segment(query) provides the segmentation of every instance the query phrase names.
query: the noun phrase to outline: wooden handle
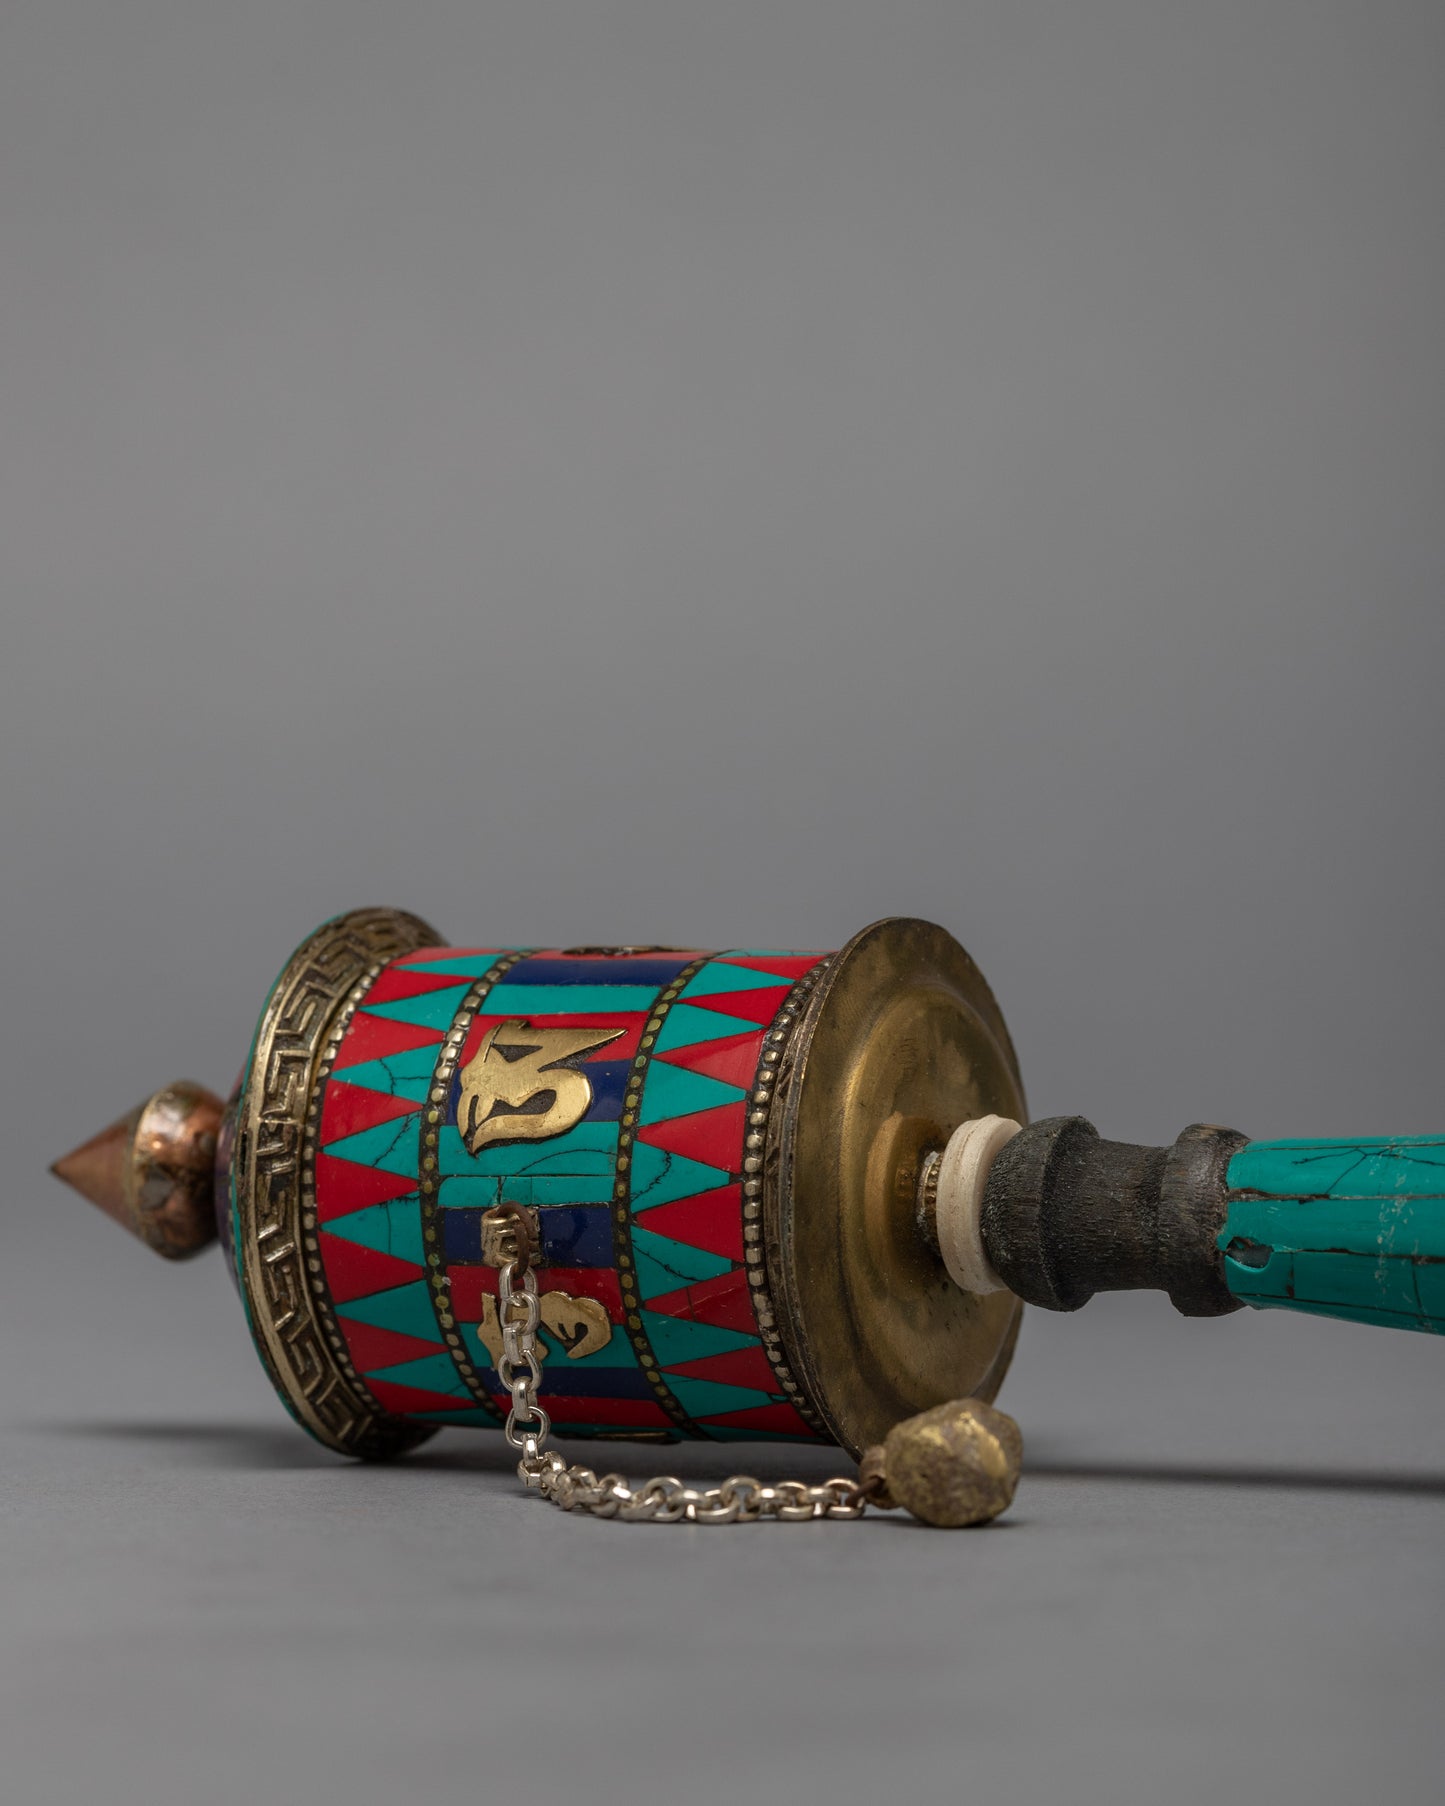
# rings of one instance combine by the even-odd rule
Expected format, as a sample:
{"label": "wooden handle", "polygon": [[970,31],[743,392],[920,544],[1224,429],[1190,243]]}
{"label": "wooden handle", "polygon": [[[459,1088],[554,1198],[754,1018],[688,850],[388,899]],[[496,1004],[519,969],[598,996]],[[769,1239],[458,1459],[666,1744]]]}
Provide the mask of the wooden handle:
{"label": "wooden handle", "polygon": [[1445,1334],[1445,1137],[1254,1142],[1231,1130],[1194,1124],[1167,1149],[1104,1141],[1086,1120],[1074,1117],[1037,1121],[998,1148],[982,1188],[976,1224],[987,1267],[1018,1297],[1054,1310],[1076,1310],[1098,1290],[1163,1289],[1185,1315],[1219,1315],[1249,1304]]}

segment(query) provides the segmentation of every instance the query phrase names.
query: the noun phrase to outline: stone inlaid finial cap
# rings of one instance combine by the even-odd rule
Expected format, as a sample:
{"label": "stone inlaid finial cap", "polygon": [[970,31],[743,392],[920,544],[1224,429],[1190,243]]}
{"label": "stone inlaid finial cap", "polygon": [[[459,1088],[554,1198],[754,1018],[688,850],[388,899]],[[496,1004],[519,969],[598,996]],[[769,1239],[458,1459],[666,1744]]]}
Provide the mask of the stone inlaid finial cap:
{"label": "stone inlaid finial cap", "polygon": [[157,1091],[133,1111],[55,1163],[50,1170],[168,1260],[188,1258],[215,1239],[214,1174],[217,1135],[224,1110],[220,1099],[200,1085],[181,1080]]}

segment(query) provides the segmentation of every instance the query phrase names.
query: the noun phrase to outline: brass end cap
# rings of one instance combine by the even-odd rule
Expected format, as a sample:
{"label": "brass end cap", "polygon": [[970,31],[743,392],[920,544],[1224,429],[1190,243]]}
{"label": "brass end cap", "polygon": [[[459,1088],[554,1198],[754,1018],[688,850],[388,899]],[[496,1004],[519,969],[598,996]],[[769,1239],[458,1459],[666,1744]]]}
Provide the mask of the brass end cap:
{"label": "brass end cap", "polygon": [[204,1087],[186,1080],[162,1087],[124,1117],[53,1164],[50,1170],[166,1259],[188,1259],[215,1239],[214,1178],[217,1138],[224,1107],[220,1099]]}

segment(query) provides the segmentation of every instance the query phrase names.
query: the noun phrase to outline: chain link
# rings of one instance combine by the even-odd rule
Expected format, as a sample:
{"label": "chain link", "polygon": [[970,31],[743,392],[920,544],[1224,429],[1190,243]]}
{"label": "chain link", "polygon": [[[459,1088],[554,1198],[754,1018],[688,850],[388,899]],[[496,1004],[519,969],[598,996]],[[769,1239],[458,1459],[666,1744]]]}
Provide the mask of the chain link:
{"label": "chain link", "polygon": [[672,1476],[656,1476],[636,1486],[615,1472],[598,1476],[590,1467],[568,1464],[557,1451],[544,1447],[551,1430],[550,1417],[535,1396],[542,1377],[537,1347],[539,1308],[528,1221],[517,1207],[503,1205],[486,1214],[498,1221],[509,1216],[515,1227],[507,1258],[499,1268],[499,1315],[503,1349],[496,1371],[513,1399],[503,1434],[520,1456],[517,1472],[522,1482],[561,1509],[629,1522],[688,1523],[707,1525],[757,1522],[768,1517],[783,1522],[860,1519],[870,1501],[870,1491],[856,1478],[838,1477],[815,1484],[790,1479],[768,1486],[749,1475],[734,1475],[713,1487],[695,1488]]}

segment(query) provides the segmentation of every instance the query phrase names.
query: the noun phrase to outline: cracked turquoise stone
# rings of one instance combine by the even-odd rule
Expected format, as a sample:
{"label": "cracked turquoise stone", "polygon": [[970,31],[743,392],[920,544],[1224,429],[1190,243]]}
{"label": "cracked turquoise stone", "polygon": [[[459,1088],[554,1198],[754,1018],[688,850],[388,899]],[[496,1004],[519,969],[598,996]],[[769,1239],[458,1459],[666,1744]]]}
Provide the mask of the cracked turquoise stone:
{"label": "cracked turquoise stone", "polygon": [[1226,1221],[1218,1239],[1226,1282],[1234,1296],[1256,1308],[1280,1308],[1398,1328],[1445,1334],[1445,1136],[1340,1140],[1291,1140],[1249,1143],[1230,1161]]}

